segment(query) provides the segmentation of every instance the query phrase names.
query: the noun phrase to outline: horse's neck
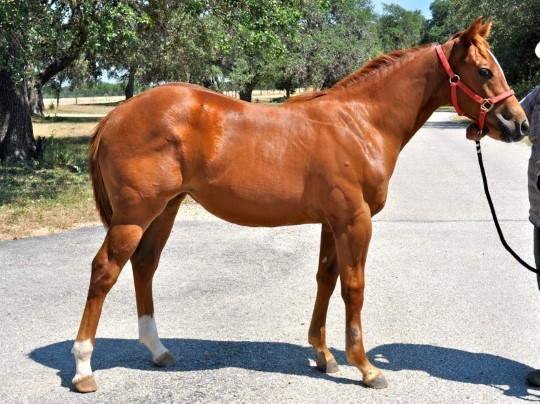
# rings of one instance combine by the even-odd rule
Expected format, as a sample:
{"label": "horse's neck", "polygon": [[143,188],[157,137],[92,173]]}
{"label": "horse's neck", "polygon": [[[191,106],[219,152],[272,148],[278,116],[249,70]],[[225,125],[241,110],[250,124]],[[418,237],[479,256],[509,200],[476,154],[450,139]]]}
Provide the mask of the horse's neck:
{"label": "horse's neck", "polygon": [[401,61],[399,66],[391,66],[380,72],[380,78],[373,76],[356,85],[358,95],[350,98],[356,100],[359,112],[359,119],[365,119],[366,112],[369,121],[383,136],[387,140],[391,140],[401,149],[427,120],[437,108],[446,103],[449,96],[448,81],[441,69],[434,47],[421,50],[416,54],[412,55]]}

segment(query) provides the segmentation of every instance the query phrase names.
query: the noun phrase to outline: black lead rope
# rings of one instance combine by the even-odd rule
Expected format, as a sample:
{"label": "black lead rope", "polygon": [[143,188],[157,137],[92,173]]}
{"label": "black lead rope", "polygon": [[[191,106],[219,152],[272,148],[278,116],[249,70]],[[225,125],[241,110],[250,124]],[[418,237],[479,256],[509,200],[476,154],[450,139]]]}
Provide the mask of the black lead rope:
{"label": "black lead rope", "polygon": [[507,243],[505,239],[498,221],[497,217],[488,187],[487,179],[486,177],[481,150],[480,142],[476,141],[477,154],[485,192],[490,209],[493,219],[495,225],[501,242],[507,251],[521,264],[528,270],[537,274],[539,273],[539,270],[531,266],[518,256]]}

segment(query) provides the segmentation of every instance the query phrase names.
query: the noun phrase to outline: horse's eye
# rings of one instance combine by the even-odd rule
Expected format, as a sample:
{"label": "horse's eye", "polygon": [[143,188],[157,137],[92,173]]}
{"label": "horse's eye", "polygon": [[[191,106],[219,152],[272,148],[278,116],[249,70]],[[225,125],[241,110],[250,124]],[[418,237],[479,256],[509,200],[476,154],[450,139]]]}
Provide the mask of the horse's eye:
{"label": "horse's eye", "polygon": [[484,78],[490,78],[492,76],[492,72],[488,69],[484,68],[482,68],[478,70],[479,75]]}

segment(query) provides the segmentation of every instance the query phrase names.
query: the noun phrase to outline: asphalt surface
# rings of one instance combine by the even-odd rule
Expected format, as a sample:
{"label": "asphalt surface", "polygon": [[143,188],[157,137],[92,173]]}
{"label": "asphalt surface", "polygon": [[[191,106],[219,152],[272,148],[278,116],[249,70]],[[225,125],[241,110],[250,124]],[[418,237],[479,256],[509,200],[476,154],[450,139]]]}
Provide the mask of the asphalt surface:
{"label": "asphalt surface", "polygon": [[[365,346],[369,357],[384,371],[390,386],[382,391],[363,387],[358,370],[346,363],[344,351],[344,311],[338,288],[332,298],[328,321],[328,340],[342,369],[338,374],[326,375],[314,370],[314,355],[306,340],[314,300],[319,226],[303,226],[273,229],[240,227],[217,220],[192,220],[181,213],[161,260],[154,284],[157,323],[161,338],[179,361],[175,367],[164,370],[151,365],[150,353],[137,342],[137,321],[131,271],[128,264],[105,302],[92,363],[99,389],[95,394],[81,395],[70,390],[75,366],[70,352],[85,302],[91,261],[105,234],[100,226],[81,228],[64,234],[0,242],[0,305],[4,308],[0,337],[0,402],[84,403],[89,402],[181,402],[416,403],[507,402],[540,401],[540,390],[526,385],[525,375],[534,368],[540,368],[540,296],[534,275],[519,266],[501,247],[485,201],[473,143],[465,139],[464,126],[448,122],[448,114],[436,113],[402,152],[391,184],[387,206],[375,219],[372,243],[368,257],[363,322]],[[485,139],[482,148],[494,200],[507,240],[526,261],[532,262],[532,227],[528,221],[526,171],[529,149],[526,144],[506,144]]]}

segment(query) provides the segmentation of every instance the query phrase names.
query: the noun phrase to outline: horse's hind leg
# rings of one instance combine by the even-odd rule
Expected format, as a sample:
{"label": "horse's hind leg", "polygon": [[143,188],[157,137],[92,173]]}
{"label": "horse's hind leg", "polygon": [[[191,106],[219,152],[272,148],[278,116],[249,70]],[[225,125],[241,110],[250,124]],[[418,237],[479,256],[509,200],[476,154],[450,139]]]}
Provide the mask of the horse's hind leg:
{"label": "horse's hind leg", "polygon": [[175,365],[176,361],[172,354],[165,348],[159,339],[154,314],[152,291],[152,278],[158,266],[161,253],[171,232],[178,209],[186,195],[182,195],[170,201],[161,215],[156,218],[145,232],[136,250],[131,258],[134,278],[137,306],[139,329],[139,341],[145,345],[151,352],[155,364],[162,367],[167,367]]}
{"label": "horse's hind leg", "polygon": [[321,233],[321,238],[319,264],[317,275],[317,295],[315,305],[309,330],[309,342],[315,349],[317,356],[316,364],[318,369],[327,373],[334,373],[339,371],[338,365],[334,357],[330,352],[326,343],[326,320],[329,300],[335,288],[338,275],[336,251],[335,242],[333,234],[323,226]]}
{"label": "horse's hind leg", "polygon": [[114,212],[111,224],[103,243],[92,263],[92,270],[86,303],[78,333],[72,351],[75,357],[76,367],[76,373],[73,382],[75,389],[80,392],[91,392],[96,390],[97,386],[92,374],[91,363],[91,357],[95,341],[95,336],[105,297],[115,283],[123,267],[135,250],[144,232],[152,220],[163,210],[165,203],[156,201],[151,204],[140,201],[136,204],[131,204],[125,212]]}

